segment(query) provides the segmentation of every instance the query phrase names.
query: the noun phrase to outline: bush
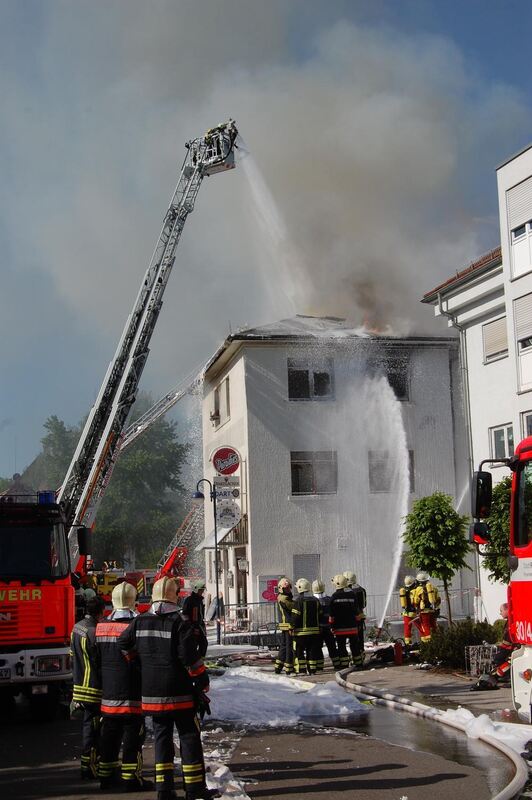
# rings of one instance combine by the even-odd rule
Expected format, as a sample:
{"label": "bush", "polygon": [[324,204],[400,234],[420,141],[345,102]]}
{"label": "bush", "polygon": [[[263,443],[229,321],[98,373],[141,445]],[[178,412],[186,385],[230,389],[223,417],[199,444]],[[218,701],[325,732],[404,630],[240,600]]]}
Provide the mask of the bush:
{"label": "bush", "polygon": [[447,667],[465,669],[465,648],[469,646],[480,645],[484,642],[495,643],[501,640],[501,634],[500,627],[493,626],[486,622],[474,622],[469,618],[445,628],[439,626],[433,634],[430,642],[420,644],[420,655],[421,659],[432,664],[440,664]]}

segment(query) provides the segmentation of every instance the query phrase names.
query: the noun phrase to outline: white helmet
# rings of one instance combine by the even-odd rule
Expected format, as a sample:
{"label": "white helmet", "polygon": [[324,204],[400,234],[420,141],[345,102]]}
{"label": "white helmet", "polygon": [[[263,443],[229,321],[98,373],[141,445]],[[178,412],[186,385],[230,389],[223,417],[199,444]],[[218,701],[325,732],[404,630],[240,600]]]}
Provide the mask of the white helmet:
{"label": "white helmet", "polygon": [[292,584],[289,578],[285,577],[283,577],[278,580],[277,588],[279,592],[283,592],[286,590],[290,592],[292,588]]}
{"label": "white helmet", "polygon": [[344,576],[347,580],[347,584],[350,588],[354,583],[355,585],[357,582],[355,573],[351,571],[345,571],[343,574]]}
{"label": "white helmet", "polygon": [[347,578],[342,574],[336,574],[331,580],[334,585],[337,589],[342,589],[347,587]]}
{"label": "white helmet", "polygon": [[404,578],[404,583],[405,587],[409,587],[413,585],[414,584],[416,579],[411,575],[406,575]]}
{"label": "white helmet", "polygon": [[322,593],[325,591],[325,587],[324,582],[320,579],[313,581],[312,586],[312,590],[314,594]]}
{"label": "white helmet", "polygon": [[309,581],[305,578],[299,578],[296,583],[296,588],[298,593],[302,593],[311,591],[311,585]]}
{"label": "white helmet", "polygon": [[136,589],[132,584],[125,582],[121,582],[115,586],[112,592],[112,605],[115,610],[122,609],[129,609],[134,610],[136,601],[137,593]]}
{"label": "white helmet", "polygon": [[165,575],[154,583],[152,593],[152,602],[165,601],[173,603],[177,603],[177,596],[178,592],[176,580]]}
{"label": "white helmet", "polygon": [[425,582],[429,580],[430,579],[428,573],[424,571],[419,571],[416,576],[416,580],[419,582]]}

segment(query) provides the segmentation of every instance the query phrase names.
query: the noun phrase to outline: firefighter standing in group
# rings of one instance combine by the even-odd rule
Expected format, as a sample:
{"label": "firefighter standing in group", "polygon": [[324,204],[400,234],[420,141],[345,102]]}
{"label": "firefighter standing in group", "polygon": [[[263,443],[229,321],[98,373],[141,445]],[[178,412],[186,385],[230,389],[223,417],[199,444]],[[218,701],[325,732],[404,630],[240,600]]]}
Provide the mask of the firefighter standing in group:
{"label": "firefighter standing in group", "polygon": [[335,591],[331,597],[330,614],[331,630],[335,637],[337,650],[339,667],[343,669],[348,667],[350,663],[350,658],[347,651],[347,641],[349,640],[352,655],[359,654],[359,631],[357,618],[361,610],[356,601],[355,596],[347,585],[347,578],[342,574],[336,574],[332,580]]}
{"label": "firefighter standing in group", "polygon": [[360,610],[357,616],[358,630],[358,645],[355,652],[352,652],[353,660],[353,665],[359,667],[363,665],[364,661],[364,645],[365,623],[365,610],[367,603],[367,598],[365,589],[357,583],[357,578],[355,572],[347,571],[343,573],[347,580],[347,586],[352,591],[355,596],[356,602]]}
{"label": "firefighter standing in group", "polygon": [[295,652],[294,663],[296,674],[316,674],[319,657],[322,656],[320,630],[320,602],[311,594],[311,583],[305,578],[301,578],[296,581],[297,598],[292,609],[292,622]]}
{"label": "firefighter standing in group", "polygon": [[[141,704],[141,684],[140,665],[134,660],[126,661],[117,642],[118,637],[128,628],[131,622],[139,613],[135,610],[137,589],[125,581],[114,587],[112,594],[113,611],[109,617],[98,622],[96,629],[96,642],[101,670],[102,691],[99,775],[101,790],[121,787],[126,792],[154,789],[154,784],[142,777],[142,748],[145,736],[145,730]],[[123,749],[121,767],[119,760],[121,745]],[[120,768],[121,779],[117,776]]]}
{"label": "firefighter standing in group", "polygon": [[428,574],[423,571],[419,571],[416,576],[417,585],[413,593],[413,599],[416,611],[419,617],[419,621],[418,625],[420,633],[420,638],[422,642],[426,642],[430,641],[433,631],[436,627],[441,601],[438,590],[431,582]]}
{"label": "firefighter standing in group", "polygon": [[208,709],[209,702],[206,693],[209,687],[208,673],[198,652],[197,640],[191,625],[183,619],[177,608],[178,589],[174,578],[164,577],[155,582],[152,594],[152,604],[148,612],[136,617],[118,639],[118,644],[128,657],[139,659],[141,669],[142,709],[145,715],[153,717],[157,800],[178,800],[174,788],[174,727],[178,729],[185,793],[185,800],[206,800],[219,795],[206,787],[204,759],[197,711]]}
{"label": "firefighter standing in group", "polygon": [[339,663],[334,636],[331,631],[331,625],[329,620],[330,614],[330,607],[331,597],[325,594],[325,586],[322,580],[318,579],[313,582],[312,589],[314,596],[320,604],[320,635],[321,639],[320,643],[317,670],[320,671],[324,669],[323,648],[324,643],[327,648],[330,659],[335,669],[339,669]]}
{"label": "firefighter standing in group", "polygon": [[403,622],[404,642],[407,647],[411,646],[412,642],[412,629],[413,623],[419,629],[419,625],[416,619],[417,612],[414,600],[414,592],[417,587],[417,583],[414,577],[410,575],[405,575],[403,585],[399,591],[399,595]]}
{"label": "firefighter standing in group", "polygon": [[278,627],[281,633],[281,641],[278,656],[275,662],[275,673],[280,674],[283,670],[288,674],[294,673],[294,656],[292,620],[292,611],[294,604],[291,581],[287,577],[283,577],[278,581],[277,588],[277,605],[279,616],[279,622]]}
{"label": "firefighter standing in group", "polygon": [[86,602],[86,615],[74,625],[71,636],[71,650],[73,681],[73,691],[72,708],[74,713],[78,708],[82,710],[82,732],[81,775],[82,779],[98,779],[99,744],[101,717],[100,707],[102,695],[101,680],[98,655],[95,638],[96,626],[104,611],[105,604],[102,598],[95,595],[88,598]]}
{"label": "firefighter standing in group", "polygon": [[208,642],[205,621],[205,606],[203,596],[207,585],[203,579],[197,579],[192,584],[192,591],[190,595],[185,598],[182,607],[182,617],[190,623],[194,631],[197,640],[200,656],[204,657],[207,651]]}

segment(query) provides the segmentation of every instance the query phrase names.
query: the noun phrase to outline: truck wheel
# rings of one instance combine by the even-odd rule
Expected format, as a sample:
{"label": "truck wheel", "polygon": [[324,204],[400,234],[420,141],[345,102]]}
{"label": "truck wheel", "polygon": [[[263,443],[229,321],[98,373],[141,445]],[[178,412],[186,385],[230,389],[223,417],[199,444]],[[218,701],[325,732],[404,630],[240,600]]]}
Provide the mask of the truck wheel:
{"label": "truck wheel", "polygon": [[59,705],[59,692],[52,690],[46,695],[35,695],[30,697],[29,701],[31,714],[34,719],[41,722],[50,721],[54,719],[57,713]]}

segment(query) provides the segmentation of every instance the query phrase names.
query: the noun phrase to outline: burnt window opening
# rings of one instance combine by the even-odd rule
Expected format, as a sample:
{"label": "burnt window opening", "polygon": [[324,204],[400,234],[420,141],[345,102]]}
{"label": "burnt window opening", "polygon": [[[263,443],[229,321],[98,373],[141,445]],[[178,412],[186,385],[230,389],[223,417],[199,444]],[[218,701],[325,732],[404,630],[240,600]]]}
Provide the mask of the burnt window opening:
{"label": "burnt window opening", "polygon": [[[378,451],[370,450],[368,453],[368,467],[369,489],[370,493],[389,493],[393,491],[396,483],[397,461],[396,455],[387,451]],[[414,450],[408,450],[408,467],[409,491],[411,494],[415,492],[415,473]]]}
{"label": "burnt window opening", "polygon": [[381,376],[385,376],[396,398],[400,401],[404,402],[410,400],[410,359],[408,353],[399,353],[395,354],[388,354],[379,359],[374,359],[368,363],[368,368],[369,374],[375,377]]}
{"label": "burnt window opening", "polygon": [[327,359],[315,362],[310,359],[291,359],[287,360],[288,372],[288,400],[325,400],[334,398],[334,368],[332,359]]}
{"label": "burnt window opening", "polygon": [[337,490],[337,453],[333,451],[294,451],[290,453],[291,461],[291,483],[292,495],[306,495],[335,494]]}

